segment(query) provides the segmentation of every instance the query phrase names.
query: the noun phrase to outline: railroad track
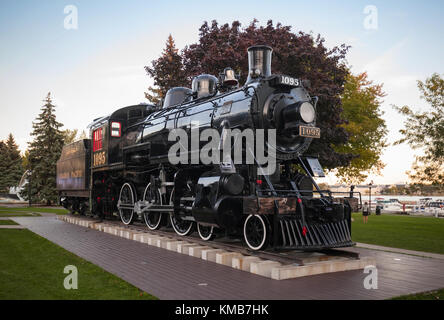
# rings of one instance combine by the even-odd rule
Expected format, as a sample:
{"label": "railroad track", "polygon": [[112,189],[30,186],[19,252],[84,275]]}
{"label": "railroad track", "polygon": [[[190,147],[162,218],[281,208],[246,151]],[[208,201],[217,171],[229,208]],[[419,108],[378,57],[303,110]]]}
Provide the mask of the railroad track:
{"label": "railroad track", "polygon": [[337,249],[329,249],[320,251],[302,252],[304,251],[288,250],[275,252],[271,249],[263,251],[254,251],[247,248],[240,239],[235,239],[223,237],[210,241],[203,241],[195,232],[189,236],[185,237],[176,234],[173,230],[169,230],[164,227],[160,230],[149,230],[144,223],[137,221],[130,225],[125,225],[119,220],[103,219],[99,219],[88,216],[74,215],[70,214],[70,216],[79,217],[93,221],[107,224],[114,227],[125,228],[129,230],[152,234],[172,238],[179,241],[190,241],[203,246],[208,246],[217,249],[222,249],[228,251],[237,252],[243,255],[254,256],[263,259],[276,261],[284,265],[289,265],[294,264],[302,266],[309,262],[324,261],[331,260],[340,257],[352,259],[359,259],[359,253]]}

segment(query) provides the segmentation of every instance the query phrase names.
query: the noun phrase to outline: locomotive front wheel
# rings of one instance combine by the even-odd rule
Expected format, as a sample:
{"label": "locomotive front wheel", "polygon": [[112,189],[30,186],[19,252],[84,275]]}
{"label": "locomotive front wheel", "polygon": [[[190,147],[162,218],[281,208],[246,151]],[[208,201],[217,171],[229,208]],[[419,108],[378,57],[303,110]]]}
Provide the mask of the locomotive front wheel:
{"label": "locomotive front wheel", "polygon": [[198,223],[197,226],[198,231],[199,235],[203,240],[208,241],[213,240],[215,237],[215,231],[213,226],[205,226]]}
{"label": "locomotive front wheel", "polygon": [[[149,202],[150,204],[163,205],[160,189],[157,189],[151,186],[151,183],[149,183],[146,188],[144,192],[143,200]],[[144,212],[143,214],[145,222],[147,226],[150,230],[156,230],[160,228],[163,216],[161,212],[155,212]]]}
{"label": "locomotive front wheel", "polygon": [[133,221],[134,212],[135,196],[133,189],[129,183],[126,183],[122,186],[119,197],[120,206],[119,211],[120,217],[122,221],[125,225],[130,225]]}
{"label": "locomotive front wheel", "polygon": [[265,249],[268,244],[269,233],[267,226],[267,222],[263,216],[250,214],[246,219],[244,225],[244,237],[245,241],[249,248],[255,251]]}

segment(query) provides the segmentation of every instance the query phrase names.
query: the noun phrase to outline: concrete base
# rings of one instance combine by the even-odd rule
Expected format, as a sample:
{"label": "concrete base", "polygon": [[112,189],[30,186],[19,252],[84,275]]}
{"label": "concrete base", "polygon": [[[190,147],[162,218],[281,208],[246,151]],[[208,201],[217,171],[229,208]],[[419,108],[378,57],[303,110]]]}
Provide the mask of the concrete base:
{"label": "concrete base", "polygon": [[93,227],[96,230],[103,232],[105,227],[108,225],[101,223],[95,223]]}
{"label": "concrete base", "polygon": [[356,260],[347,259],[317,262],[315,263],[302,266],[286,266],[276,267],[271,270],[271,278],[277,280],[282,280],[296,278],[306,276],[328,273],[353,270],[358,270],[363,269],[368,266],[376,266],[375,259],[370,257],[364,257]]}
{"label": "concrete base", "polygon": [[213,249],[207,246],[198,246],[196,247],[190,247],[188,253],[189,255],[197,258],[201,258],[202,256],[202,251],[204,250],[208,250]]}
{"label": "concrete base", "polygon": [[221,264],[232,267],[232,259],[236,257],[243,257],[243,255],[239,253],[231,252],[224,252],[220,253],[216,253],[216,263]]}
{"label": "concrete base", "polygon": [[180,253],[188,255],[189,253],[189,248],[195,246],[193,247],[197,247],[198,245],[190,243],[182,243],[177,245],[177,252]]}
{"label": "concrete base", "polygon": [[120,230],[120,234],[119,232],[120,237],[126,238],[127,239],[131,239],[129,240],[133,239],[133,236],[134,232],[129,230]]}
{"label": "concrete base", "polygon": [[103,232],[111,234],[114,234],[114,228],[112,227],[106,226],[108,227],[104,227]]}
{"label": "concrete base", "polygon": [[268,260],[266,260],[264,261],[251,262],[250,267],[250,271],[251,273],[271,278],[272,274],[272,269],[282,266],[279,262]]}
{"label": "concrete base", "polygon": [[352,259],[336,256],[330,256],[320,253],[315,253],[301,252],[297,258],[303,261],[304,265],[300,266],[296,265],[282,265],[278,261],[264,260],[254,256],[245,256],[236,252],[231,252],[221,249],[216,249],[191,242],[192,238],[187,238],[188,241],[181,241],[147,232],[138,232],[127,228],[111,226],[105,222],[101,223],[85,219],[69,216],[57,216],[59,220],[93,229],[150,245],[188,255],[241,270],[277,280],[281,280],[326,273],[363,269],[368,266],[376,266],[374,258],[366,257],[359,259]]}
{"label": "concrete base", "polygon": [[221,249],[209,249],[207,250],[203,250],[202,253],[202,259],[205,260],[213,262],[216,262],[216,254],[226,252],[225,250]]}
{"label": "concrete base", "polygon": [[144,236],[147,234],[143,233],[135,233],[137,232],[133,233],[132,238],[132,240],[140,242],[144,242],[142,241],[143,237]]}
{"label": "concrete base", "polygon": [[157,247],[166,249],[167,244],[168,242],[172,241],[172,239],[167,237],[159,237],[157,240],[156,245]]}
{"label": "concrete base", "polygon": [[166,249],[171,251],[178,252],[178,246],[179,244],[183,245],[185,244],[189,244],[189,242],[183,241],[172,240],[172,241],[167,242],[166,247]]}
{"label": "concrete base", "polygon": [[250,272],[250,269],[251,263],[256,262],[258,262],[263,261],[260,258],[252,256],[246,256],[241,257],[234,257],[232,260],[232,268],[237,269],[244,271]]}
{"label": "concrete base", "polygon": [[145,242],[149,245],[153,246],[157,246],[158,242],[158,240],[164,238],[160,236],[152,235],[148,234],[147,238],[147,242]]}

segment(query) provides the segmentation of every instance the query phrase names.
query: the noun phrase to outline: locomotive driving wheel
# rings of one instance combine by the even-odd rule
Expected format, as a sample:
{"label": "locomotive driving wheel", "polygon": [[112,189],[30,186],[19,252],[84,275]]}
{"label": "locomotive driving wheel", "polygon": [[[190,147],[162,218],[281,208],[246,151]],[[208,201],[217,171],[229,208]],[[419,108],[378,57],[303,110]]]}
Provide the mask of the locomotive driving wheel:
{"label": "locomotive driving wheel", "polygon": [[172,225],[173,228],[178,235],[183,236],[187,236],[191,234],[193,232],[194,222],[189,220],[184,220],[180,218],[175,216],[174,214],[170,214],[170,221]]}
{"label": "locomotive driving wheel", "polygon": [[215,231],[213,226],[205,226],[199,223],[198,222],[197,227],[199,235],[203,240],[208,241],[213,240],[215,237],[216,236]]}
{"label": "locomotive driving wheel", "polygon": [[244,225],[244,237],[245,241],[249,248],[255,251],[265,249],[268,244],[269,235],[269,231],[266,218],[260,215],[254,214],[250,214],[246,219]]}
{"label": "locomotive driving wheel", "polygon": [[[143,214],[145,222],[147,226],[150,230],[156,230],[160,228],[163,216],[161,212],[157,211],[145,211]],[[162,205],[163,203],[160,189],[156,189],[150,182],[146,188],[144,192],[143,200],[148,202],[154,205]]]}
{"label": "locomotive driving wheel", "polygon": [[[174,212],[170,214],[170,221],[173,228],[176,233],[181,236],[187,236],[191,234],[194,230],[194,221],[181,219],[182,218],[178,217]],[[170,204],[174,206],[174,188],[171,193],[170,200]]]}
{"label": "locomotive driving wheel", "polygon": [[118,206],[120,217],[122,221],[125,225],[129,225],[133,222],[134,212],[134,206],[136,199],[135,193],[133,189],[129,183],[125,183],[122,187],[120,192],[119,199],[119,206]]}

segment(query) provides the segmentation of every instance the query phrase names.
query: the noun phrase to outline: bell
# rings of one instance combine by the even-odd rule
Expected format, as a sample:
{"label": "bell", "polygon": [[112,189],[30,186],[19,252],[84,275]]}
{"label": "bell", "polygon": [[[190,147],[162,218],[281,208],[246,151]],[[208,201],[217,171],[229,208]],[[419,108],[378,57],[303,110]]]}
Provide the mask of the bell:
{"label": "bell", "polygon": [[238,84],[238,80],[237,80],[233,69],[231,68],[225,68],[223,74],[223,82],[224,86],[230,87],[239,85]]}

